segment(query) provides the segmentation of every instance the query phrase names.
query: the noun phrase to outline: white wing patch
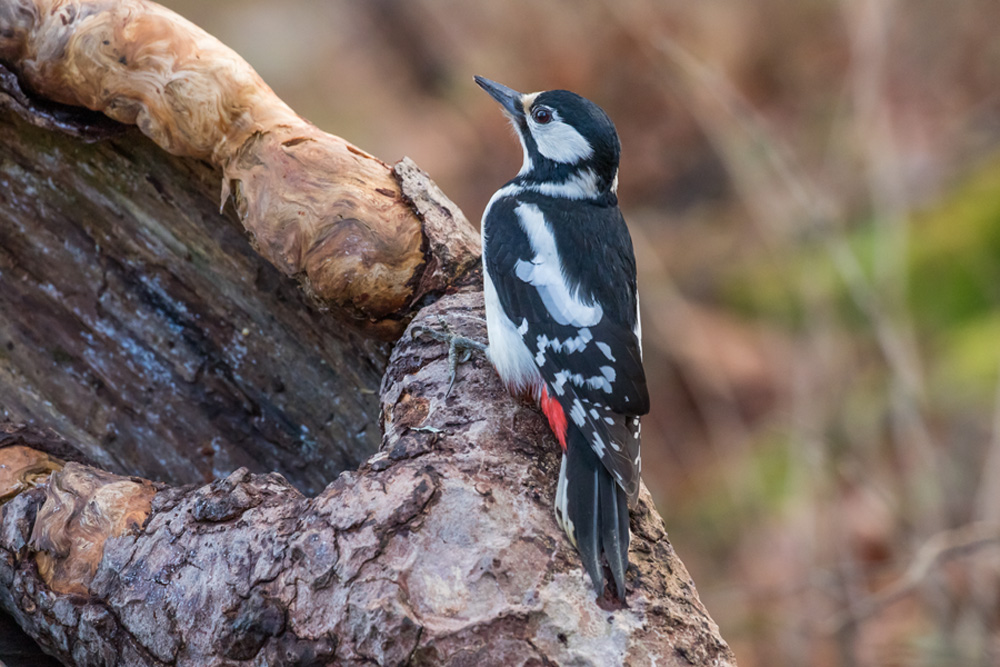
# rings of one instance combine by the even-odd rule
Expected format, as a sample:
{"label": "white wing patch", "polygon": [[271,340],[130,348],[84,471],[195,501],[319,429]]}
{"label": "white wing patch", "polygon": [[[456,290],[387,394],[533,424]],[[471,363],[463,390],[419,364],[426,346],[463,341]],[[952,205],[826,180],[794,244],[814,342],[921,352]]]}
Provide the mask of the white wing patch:
{"label": "white wing patch", "polygon": [[[606,377],[596,376],[585,379],[586,385],[592,389],[598,390],[602,390],[606,393],[610,394],[612,391],[612,386]],[[574,383],[577,378],[574,377]]]}
{"label": "white wing patch", "polygon": [[[567,353],[579,352],[584,350],[589,342],[593,339],[592,334],[589,328],[583,328],[577,331],[577,336],[568,337],[564,342],[557,338],[550,338],[544,334],[539,334],[536,338],[536,346],[535,363],[540,367],[546,363],[546,358],[545,354],[546,348],[550,348],[556,352],[563,351]],[[519,327],[518,331],[523,337],[524,332]],[[524,330],[527,330],[526,319],[524,325]]]}
{"label": "white wing patch", "polygon": [[609,345],[603,342],[598,341],[596,344],[597,346],[607,359],[613,362],[617,361],[616,360],[613,354]]}
{"label": "white wing patch", "polygon": [[[553,389],[559,397],[565,394],[565,385],[568,382],[578,387],[588,387],[595,390],[602,390],[606,393],[610,394],[613,390],[611,383],[614,379],[609,380],[607,373],[601,376],[584,377],[581,373],[573,373],[567,370],[560,370],[555,375],[555,382],[551,384]],[[602,367],[602,370],[609,367]]]}
{"label": "white wing patch", "polygon": [[582,328],[596,325],[603,318],[603,309],[599,303],[588,304],[581,300],[578,294],[568,286],[561,270],[554,236],[542,212],[537,205],[521,203],[515,210],[522,228],[528,237],[535,256],[529,261],[517,260],[514,269],[517,277],[535,287],[547,310],[558,324]]}

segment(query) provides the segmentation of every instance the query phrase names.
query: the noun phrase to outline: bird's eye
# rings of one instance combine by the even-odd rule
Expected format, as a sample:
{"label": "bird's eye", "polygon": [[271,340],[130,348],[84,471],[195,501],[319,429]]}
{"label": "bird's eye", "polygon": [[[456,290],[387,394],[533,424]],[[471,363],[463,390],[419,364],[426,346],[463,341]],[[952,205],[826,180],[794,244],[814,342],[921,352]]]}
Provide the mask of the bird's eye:
{"label": "bird's eye", "polygon": [[533,109],[531,114],[534,121],[539,124],[548,124],[553,118],[552,111],[546,107],[541,106]]}

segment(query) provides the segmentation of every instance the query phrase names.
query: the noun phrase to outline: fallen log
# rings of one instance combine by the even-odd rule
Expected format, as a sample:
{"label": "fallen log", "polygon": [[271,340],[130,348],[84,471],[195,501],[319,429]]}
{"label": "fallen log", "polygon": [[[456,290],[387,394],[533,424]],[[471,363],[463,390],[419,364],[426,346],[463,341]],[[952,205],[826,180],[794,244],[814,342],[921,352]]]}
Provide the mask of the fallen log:
{"label": "fallen log", "polygon": [[[62,465],[39,449],[38,435],[25,447],[23,431],[9,427],[0,447],[0,468],[11,471],[0,493],[6,500],[0,525],[0,602],[52,655],[72,664],[230,665],[235,664],[571,664],[733,664],[732,656],[696,595],[693,583],[667,540],[663,525],[645,490],[632,514],[628,606],[622,607],[610,595],[597,601],[575,553],[557,529],[551,507],[558,448],[537,411],[508,397],[485,358],[464,365],[452,394],[445,346],[406,334],[396,345],[381,389],[385,436],[380,450],[356,471],[344,472],[317,497],[306,498],[278,474],[254,475],[242,469],[206,486],[171,488],[110,474],[76,462]],[[483,338],[481,294],[472,290],[442,299],[422,311],[414,324],[447,325],[460,334]]]}

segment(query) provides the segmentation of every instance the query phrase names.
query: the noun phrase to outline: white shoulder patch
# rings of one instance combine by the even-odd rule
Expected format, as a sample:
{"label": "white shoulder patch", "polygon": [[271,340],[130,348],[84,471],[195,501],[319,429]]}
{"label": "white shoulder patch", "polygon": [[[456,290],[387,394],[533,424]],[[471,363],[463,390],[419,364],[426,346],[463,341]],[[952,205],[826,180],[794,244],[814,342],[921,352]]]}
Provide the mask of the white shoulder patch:
{"label": "white shoulder patch", "polygon": [[515,266],[515,273],[519,279],[535,287],[546,308],[558,324],[585,327],[596,325],[603,318],[603,309],[599,303],[588,304],[581,300],[575,290],[570,288],[562,272],[553,233],[539,207],[533,204],[521,204],[515,209],[520,223],[530,242],[534,255],[530,261],[518,260]]}

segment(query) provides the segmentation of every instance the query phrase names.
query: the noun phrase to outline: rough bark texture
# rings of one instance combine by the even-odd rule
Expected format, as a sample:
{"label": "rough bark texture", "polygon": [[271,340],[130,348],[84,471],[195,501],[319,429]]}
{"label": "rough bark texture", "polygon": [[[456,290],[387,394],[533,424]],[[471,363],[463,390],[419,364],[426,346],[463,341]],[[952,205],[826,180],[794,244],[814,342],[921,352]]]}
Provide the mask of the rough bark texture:
{"label": "rough bark texture", "polygon": [[[53,655],[76,664],[273,665],[295,664],[610,665],[733,665],[732,656],[700,602],[644,490],[632,516],[628,608],[621,608],[609,598],[596,601],[578,558],[555,524],[552,507],[558,447],[536,411],[509,398],[484,358],[464,366],[450,397],[445,346],[406,334],[394,350],[381,390],[385,435],[380,451],[356,471],[344,473],[316,498],[305,498],[279,475],[252,475],[243,469],[205,487],[160,489],[140,522],[151,485],[141,480],[120,478],[73,462],[44,478],[52,458],[19,447],[19,432],[8,434],[0,460],[19,460],[34,485],[4,504],[0,528],[0,601]],[[423,310],[414,324],[443,325],[480,339],[485,335],[479,291],[450,295]]]}
{"label": "rough bark texture", "polygon": [[7,667],[59,667],[60,663],[50,656],[44,654],[32,640],[27,637],[12,617],[0,612],[0,663]]}
{"label": "rough bark texture", "polygon": [[169,153],[207,160],[222,170],[221,197],[223,203],[232,195],[236,208],[258,251],[285,274],[298,277],[308,291],[356,322],[389,337],[398,336],[412,305],[425,296],[439,292],[477,260],[475,234],[452,227],[452,232],[466,236],[446,258],[428,252],[428,236],[388,165],[341,139],[323,132],[295,114],[234,51],[175,13],[146,0],[3,0],[0,4],[0,59],[12,65],[34,91],[48,99],[98,110],[123,123],[133,124]]}
{"label": "rough bark texture", "polygon": [[[253,251],[234,216],[220,216],[213,202],[215,171],[199,161],[168,156],[134,129],[121,129],[114,138],[90,145],[34,126],[0,107],[0,416],[55,428],[95,462],[118,474],[139,474],[170,483],[205,482],[245,465],[255,472],[279,471],[305,492],[316,493],[341,470],[354,467],[377,449],[377,392],[388,348],[359,334],[329,313],[318,312],[296,286]],[[13,100],[15,92],[0,99],[41,125],[50,116]],[[64,109],[60,126],[74,126],[75,118]]]}

